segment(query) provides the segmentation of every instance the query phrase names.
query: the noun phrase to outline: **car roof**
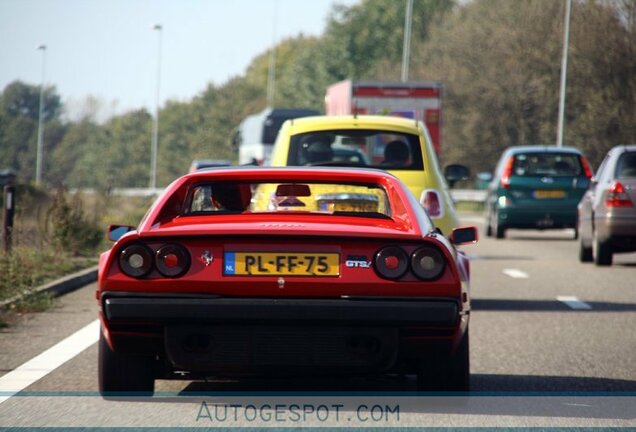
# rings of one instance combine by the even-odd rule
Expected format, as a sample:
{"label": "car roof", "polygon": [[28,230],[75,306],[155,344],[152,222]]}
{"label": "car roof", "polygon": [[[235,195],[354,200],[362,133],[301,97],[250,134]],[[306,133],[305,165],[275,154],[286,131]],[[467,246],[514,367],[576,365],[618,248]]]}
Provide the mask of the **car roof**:
{"label": "car roof", "polygon": [[217,159],[196,159],[192,161],[193,166],[195,164],[222,164],[231,165],[231,161],[227,160]]}
{"label": "car roof", "polygon": [[347,115],[343,116],[316,116],[299,118],[287,121],[290,132],[293,135],[306,132],[337,129],[375,129],[397,131],[414,134],[419,134],[420,126],[416,120],[392,116],[368,115]]}
{"label": "car roof", "polygon": [[[408,223],[413,229],[404,235],[422,235],[416,232],[421,230],[415,226],[426,227],[422,230],[427,232],[432,226],[429,220],[420,216],[425,214],[416,199],[408,192],[408,188],[395,176],[385,170],[370,168],[316,167],[269,167],[233,166],[219,168],[214,170],[196,171],[178,178],[165,189],[140,223],[138,231],[145,235],[156,234],[157,223],[164,223],[163,218],[174,219],[175,203],[182,202],[189,188],[195,185],[218,181],[234,183],[241,182],[267,183],[286,182],[298,182],[336,184],[378,185],[386,188],[390,194],[403,195],[402,205],[398,206],[401,212],[409,212],[413,217]],[[401,224],[407,223],[402,220]]]}
{"label": "car roof", "polygon": [[260,180],[275,179],[286,180],[305,177],[308,180],[316,179],[314,180],[352,181],[366,183],[370,183],[381,182],[385,179],[398,180],[397,177],[385,170],[381,169],[362,167],[320,167],[316,166],[290,167],[266,167],[244,166],[229,166],[225,167],[220,167],[212,171],[198,171],[188,174],[182,177],[190,179],[200,177],[202,180],[216,178],[235,181],[242,180]]}
{"label": "car roof", "polygon": [[616,150],[632,152],[632,151],[636,151],[636,144],[620,144],[622,145],[618,145],[612,148],[610,151],[616,151]]}
{"label": "car roof", "polygon": [[553,145],[531,145],[529,146],[516,146],[508,147],[505,151],[506,154],[536,153],[570,153],[578,155],[582,154],[581,150],[573,147],[561,147]]}

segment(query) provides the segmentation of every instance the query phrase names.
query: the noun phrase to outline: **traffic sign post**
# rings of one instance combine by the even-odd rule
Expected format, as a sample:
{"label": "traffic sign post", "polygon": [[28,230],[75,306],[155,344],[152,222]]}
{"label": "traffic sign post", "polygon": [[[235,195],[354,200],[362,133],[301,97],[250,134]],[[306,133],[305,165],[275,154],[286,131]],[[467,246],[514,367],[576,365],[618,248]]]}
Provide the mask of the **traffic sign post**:
{"label": "traffic sign post", "polygon": [[13,184],[13,180],[15,176],[14,172],[11,170],[2,170],[0,173],[0,185],[4,184],[4,201],[3,236],[5,253],[11,252],[13,223],[15,210],[15,188]]}
{"label": "traffic sign post", "polygon": [[3,229],[4,235],[4,242],[5,252],[10,253],[11,249],[12,239],[13,222],[15,210],[15,187],[12,185],[5,185],[4,188],[4,231]]}

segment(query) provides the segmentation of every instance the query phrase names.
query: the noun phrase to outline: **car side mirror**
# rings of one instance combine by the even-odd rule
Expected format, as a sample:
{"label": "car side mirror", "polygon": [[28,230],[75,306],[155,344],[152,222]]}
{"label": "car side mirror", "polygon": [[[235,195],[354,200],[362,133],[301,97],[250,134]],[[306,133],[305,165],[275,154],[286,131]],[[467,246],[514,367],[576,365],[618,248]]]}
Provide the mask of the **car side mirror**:
{"label": "car side mirror", "polygon": [[474,225],[469,227],[462,227],[453,229],[449,238],[452,244],[456,245],[469,244],[473,244],[477,242],[478,238],[478,230]]}
{"label": "car side mirror", "polygon": [[492,182],[493,178],[493,173],[489,172],[480,172],[477,174],[477,178],[475,182],[475,188],[481,190],[488,189],[490,183]]}
{"label": "car side mirror", "polygon": [[470,171],[466,166],[458,164],[452,164],[445,167],[444,172],[444,176],[449,184],[452,189],[457,182],[468,179],[470,176]]}
{"label": "car side mirror", "polygon": [[125,225],[109,225],[107,231],[107,235],[109,240],[114,242],[119,240],[122,236],[131,231],[137,230],[136,228],[131,226]]}

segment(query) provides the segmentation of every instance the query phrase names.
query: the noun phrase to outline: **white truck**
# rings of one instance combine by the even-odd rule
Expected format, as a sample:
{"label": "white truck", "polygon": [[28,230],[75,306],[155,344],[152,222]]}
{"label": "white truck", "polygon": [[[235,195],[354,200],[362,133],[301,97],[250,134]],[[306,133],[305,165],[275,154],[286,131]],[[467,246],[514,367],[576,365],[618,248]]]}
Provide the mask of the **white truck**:
{"label": "white truck", "polygon": [[245,117],[238,127],[233,136],[232,141],[232,145],[238,152],[238,165],[250,164],[257,165],[263,165],[267,164],[270,155],[279,130],[285,120],[296,118],[311,116],[320,114],[316,110],[306,109],[266,108],[261,112]]}

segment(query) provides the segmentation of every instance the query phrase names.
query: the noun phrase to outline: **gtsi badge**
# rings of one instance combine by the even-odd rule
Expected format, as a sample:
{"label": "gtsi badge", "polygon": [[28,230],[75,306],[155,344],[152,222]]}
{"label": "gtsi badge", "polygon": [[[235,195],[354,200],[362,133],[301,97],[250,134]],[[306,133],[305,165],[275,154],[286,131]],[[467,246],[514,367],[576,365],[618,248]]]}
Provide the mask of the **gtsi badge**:
{"label": "gtsi badge", "polygon": [[345,266],[349,268],[371,268],[371,261],[368,260],[366,256],[347,256],[345,263]]}

